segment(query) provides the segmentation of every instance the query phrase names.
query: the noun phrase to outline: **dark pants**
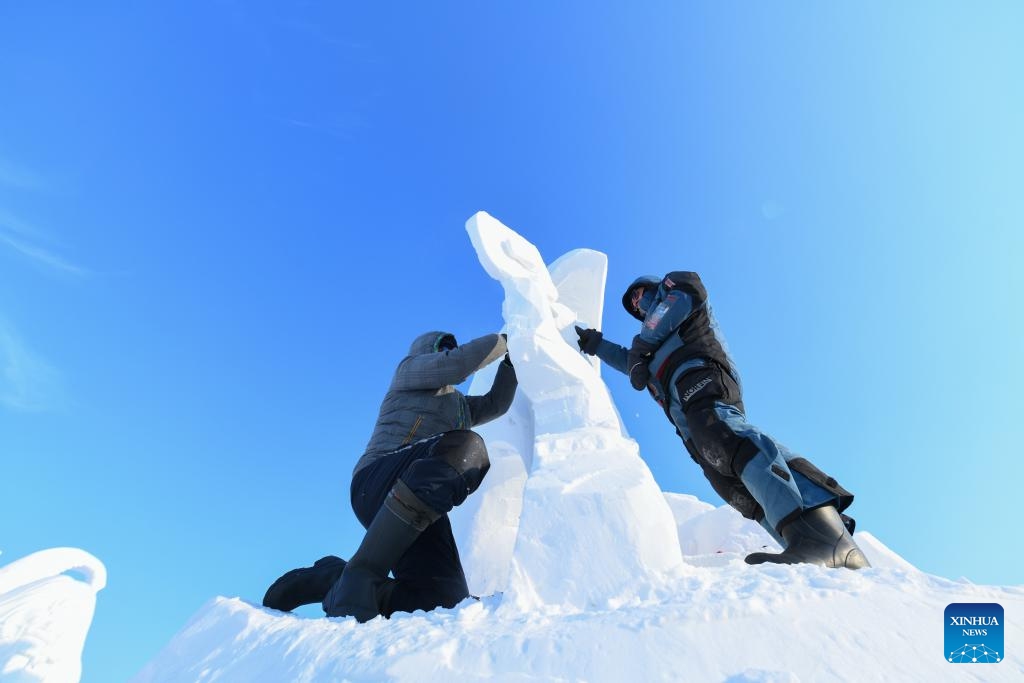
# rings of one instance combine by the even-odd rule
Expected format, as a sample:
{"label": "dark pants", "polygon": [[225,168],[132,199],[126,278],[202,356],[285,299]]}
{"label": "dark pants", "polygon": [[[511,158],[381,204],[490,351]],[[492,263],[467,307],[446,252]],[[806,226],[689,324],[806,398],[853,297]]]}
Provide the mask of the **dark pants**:
{"label": "dark pants", "polygon": [[470,595],[447,513],[466,499],[467,495],[478,487],[486,471],[486,466],[469,470],[452,461],[451,452],[435,454],[435,447],[445,434],[440,435],[402,448],[380,458],[358,471],[353,478],[351,486],[352,507],[361,524],[368,528],[395,483],[400,479],[425,503],[442,515],[425,529],[392,569],[396,582],[388,604],[383,613],[386,617],[395,611],[410,612],[420,609],[428,611],[437,607],[452,607]]}
{"label": "dark pants", "polygon": [[683,373],[672,387],[674,404],[680,406],[671,414],[691,456],[701,467],[717,492],[743,515],[757,521],[782,544],[781,529],[805,510],[831,503],[843,510],[853,497],[833,479],[748,422],[745,415],[740,386],[726,370],[714,363]]}

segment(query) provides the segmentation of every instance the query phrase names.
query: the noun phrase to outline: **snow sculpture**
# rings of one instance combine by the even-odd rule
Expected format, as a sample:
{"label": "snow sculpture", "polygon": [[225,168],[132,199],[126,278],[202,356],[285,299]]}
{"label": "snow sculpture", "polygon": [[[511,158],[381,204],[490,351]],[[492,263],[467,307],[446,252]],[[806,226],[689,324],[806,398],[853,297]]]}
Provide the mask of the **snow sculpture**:
{"label": "snow sculpture", "polygon": [[[475,594],[487,595],[502,591],[507,587],[522,506],[522,495],[529,469],[532,465],[534,429],[532,407],[520,391],[510,410],[501,419],[476,429],[488,443],[491,469],[481,488],[450,515],[470,585]],[[600,327],[608,258],[603,253],[580,248],[564,255],[550,266],[550,276],[558,293],[558,310],[564,320],[576,320],[593,327]],[[493,382],[497,366],[491,365],[474,375],[469,394],[484,394]],[[561,328],[562,337],[571,344],[575,343],[571,325]],[[600,361],[595,357],[582,357],[598,369]]]}
{"label": "snow sculpture", "polygon": [[[602,253],[586,250],[571,251],[547,269],[536,247],[483,211],[468,220],[467,230],[484,268],[505,290],[503,309],[511,356],[521,385],[515,405],[505,417],[481,429],[492,455],[492,469],[483,486],[454,517],[471,590],[484,594],[504,590],[506,607],[527,609],[542,605],[560,605],[574,609],[614,606],[641,597],[682,566],[674,516],[632,440],[628,438],[609,394],[594,365],[577,351],[573,323],[600,326],[607,260]],[[470,392],[485,391],[491,377],[483,372]]]}
{"label": "snow sculpture", "polygon": [[[104,565],[89,553],[75,548],[58,548],[37,552],[0,568],[0,680],[21,683],[73,683],[80,680],[82,651],[95,609],[96,595],[106,585],[106,571]],[[81,580],[65,573],[73,572],[81,576]]]}

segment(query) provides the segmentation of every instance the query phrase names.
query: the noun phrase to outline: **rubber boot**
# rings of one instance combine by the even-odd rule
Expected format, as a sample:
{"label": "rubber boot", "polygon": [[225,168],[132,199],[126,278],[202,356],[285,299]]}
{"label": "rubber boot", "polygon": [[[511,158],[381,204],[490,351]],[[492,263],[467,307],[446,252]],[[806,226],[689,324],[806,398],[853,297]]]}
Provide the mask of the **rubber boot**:
{"label": "rubber boot", "polygon": [[285,612],[289,612],[300,606],[322,602],[327,593],[341,575],[346,563],[343,559],[333,556],[326,556],[316,561],[312,567],[295,569],[284,574],[273,583],[267,591],[263,600],[263,606]]}
{"label": "rubber boot", "polygon": [[774,563],[786,564],[807,563],[833,568],[840,567],[859,569],[871,566],[869,562],[852,537],[835,507],[831,505],[825,505],[804,512],[792,522],[783,527],[780,532],[786,542],[786,549],[780,553],[752,553],[744,559],[749,564]]}
{"label": "rubber boot", "polygon": [[427,526],[441,516],[419,500],[400,479],[373,519],[359,548],[346,565],[342,574],[323,600],[323,608],[328,617],[354,616],[361,624],[381,614],[390,614],[387,605],[395,582],[387,577],[390,571]]}

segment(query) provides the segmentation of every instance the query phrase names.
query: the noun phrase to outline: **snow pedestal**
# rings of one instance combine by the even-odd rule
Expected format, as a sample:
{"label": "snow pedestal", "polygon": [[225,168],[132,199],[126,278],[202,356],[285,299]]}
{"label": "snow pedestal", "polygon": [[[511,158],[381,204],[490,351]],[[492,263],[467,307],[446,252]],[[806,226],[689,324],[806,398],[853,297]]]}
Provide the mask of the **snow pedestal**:
{"label": "snow pedestal", "polygon": [[[85,551],[72,548],[58,548],[38,552],[0,568],[0,680],[12,683],[53,683],[78,682],[81,676],[81,656],[94,613],[97,593],[106,585],[106,570],[101,562]],[[74,571],[82,580],[65,573]]]}
{"label": "snow pedestal", "polygon": [[[480,429],[492,456],[492,469],[480,490],[453,516],[471,590],[484,594],[505,590],[504,605],[517,610],[557,604],[574,609],[611,607],[644,597],[682,567],[674,517],[634,443],[628,436],[594,362],[580,355],[575,343],[574,323],[600,327],[607,260],[603,254],[588,250],[571,251],[547,269],[536,247],[483,211],[468,220],[467,230],[485,271],[502,284],[505,294],[503,309],[510,351],[520,384],[516,402],[508,415]],[[486,392],[492,375],[481,372],[469,392]]]}

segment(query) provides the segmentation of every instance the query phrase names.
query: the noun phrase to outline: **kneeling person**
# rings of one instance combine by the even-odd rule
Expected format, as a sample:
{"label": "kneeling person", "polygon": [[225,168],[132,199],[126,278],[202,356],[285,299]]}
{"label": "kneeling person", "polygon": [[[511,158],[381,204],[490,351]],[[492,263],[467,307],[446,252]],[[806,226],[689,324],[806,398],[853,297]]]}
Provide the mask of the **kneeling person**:
{"label": "kneeling person", "polygon": [[[489,334],[459,346],[451,333],[429,332],[417,338],[395,372],[367,449],[355,466],[351,486],[351,504],[356,515],[368,532],[347,565],[336,558],[324,558],[304,575],[289,583],[302,585],[301,590],[287,590],[291,571],[276,582],[286,584],[272,597],[288,592],[310,602],[317,590],[327,616],[354,616],[361,622],[398,611],[408,612],[453,606],[470,595],[447,513],[478,488],[490,465],[484,439],[469,429],[497,418],[510,408],[517,386],[516,374],[507,353],[505,335]],[[465,396],[453,386],[504,355],[490,391],[481,396]],[[337,580],[325,587],[325,578]]]}

